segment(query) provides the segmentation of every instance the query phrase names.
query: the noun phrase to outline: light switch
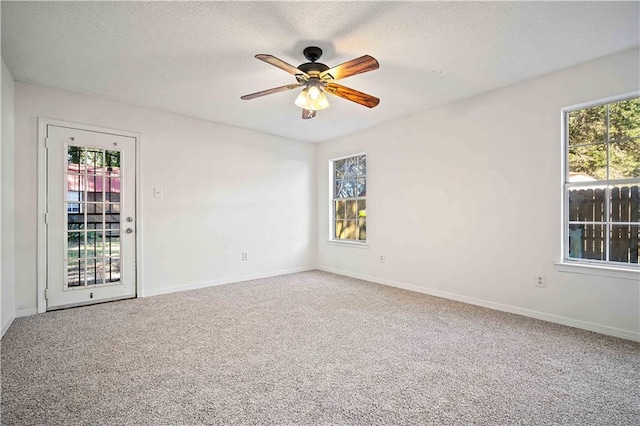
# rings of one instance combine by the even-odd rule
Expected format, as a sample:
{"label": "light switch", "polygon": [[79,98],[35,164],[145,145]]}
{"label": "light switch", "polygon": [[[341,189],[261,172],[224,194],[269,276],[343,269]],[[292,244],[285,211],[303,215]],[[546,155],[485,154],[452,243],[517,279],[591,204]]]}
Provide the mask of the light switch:
{"label": "light switch", "polygon": [[154,187],[154,197],[157,198],[162,198],[163,196],[163,188],[159,186],[158,187]]}

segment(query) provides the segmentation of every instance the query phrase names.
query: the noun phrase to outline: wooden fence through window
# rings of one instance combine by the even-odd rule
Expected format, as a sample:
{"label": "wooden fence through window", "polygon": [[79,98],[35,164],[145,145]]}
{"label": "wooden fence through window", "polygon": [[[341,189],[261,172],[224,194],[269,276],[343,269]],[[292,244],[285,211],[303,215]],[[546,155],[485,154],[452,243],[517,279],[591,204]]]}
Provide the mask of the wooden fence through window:
{"label": "wooden fence through window", "polygon": [[[569,221],[588,222],[596,222],[596,224],[569,224],[569,254],[571,258],[606,260],[606,205],[606,191],[603,187],[595,189],[573,189],[569,191]],[[639,264],[640,228],[640,205],[639,186],[611,187],[610,219],[611,223],[610,236],[610,261]],[[631,222],[632,225],[617,225],[616,222]]]}

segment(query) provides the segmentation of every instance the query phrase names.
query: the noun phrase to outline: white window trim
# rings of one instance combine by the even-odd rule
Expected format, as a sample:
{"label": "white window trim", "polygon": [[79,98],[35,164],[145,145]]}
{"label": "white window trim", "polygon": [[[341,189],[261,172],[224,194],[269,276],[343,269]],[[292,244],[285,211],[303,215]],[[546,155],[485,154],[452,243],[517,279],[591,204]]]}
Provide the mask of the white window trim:
{"label": "white window trim", "polygon": [[561,210],[560,221],[562,231],[560,237],[560,261],[555,263],[556,271],[565,272],[634,280],[640,280],[640,264],[632,266],[605,261],[570,259],[568,255],[568,213],[568,194],[565,188],[565,180],[568,173],[568,163],[567,159],[568,147],[568,130],[565,119],[566,113],[578,110],[625,100],[640,96],[640,90],[569,106],[562,108],[560,114],[561,132],[560,157],[561,165],[560,190]]}
{"label": "white window trim", "polygon": [[640,281],[640,270],[599,265],[590,264],[582,262],[566,261],[555,263],[555,267],[558,272],[564,272],[581,274],[606,277],[629,280]]}
{"label": "white window trim", "polygon": [[[328,160],[329,176],[329,192],[328,190],[329,198],[329,233],[327,243],[344,246],[350,246],[356,248],[367,248],[369,239],[367,229],[367,240],[362,241],[338,239],[335,238],[335,224],[334,203],[334,187],[335,181],[333,163],[340,160],[362,155],[367,156],[367,170],[366,177],[368,186],[369,163],[366,152],[360,152],[333,158]],[[367,210],[369,209],[368,196],[363,197],[367,200]]]}
{"label": "white window trim", "polygon": [[366,241],[364,242],[360,242],[353,240],[328,239],[327,242],[328,244],[332,245],[334,244],[340,246],[353,246],[354,248],[358,248],[367,249],[369,245]]}

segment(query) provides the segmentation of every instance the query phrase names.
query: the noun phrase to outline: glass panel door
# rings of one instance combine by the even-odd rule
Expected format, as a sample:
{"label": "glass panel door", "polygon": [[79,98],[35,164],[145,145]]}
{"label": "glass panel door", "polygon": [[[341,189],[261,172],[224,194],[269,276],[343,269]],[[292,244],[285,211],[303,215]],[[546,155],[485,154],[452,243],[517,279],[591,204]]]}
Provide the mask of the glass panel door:
{"label": "glass panel door", "polygon": [[67,231],[66,246],[67,272],[65,286],[66,290],[99,285],[111,285],[120,281],[120,259],[121,199],[120,195],[122,180],[120,169],[121,152],[117,150],[109,150],[67,145],[66,186],[66,201],[64,206],[66,213]]}
{"label": "glass panel door", "polygon": [[132,137],[52,125],[47,125],[47,289],[45,296],[48,310],[136,296],[136,194],[135,173],[136,139]]}

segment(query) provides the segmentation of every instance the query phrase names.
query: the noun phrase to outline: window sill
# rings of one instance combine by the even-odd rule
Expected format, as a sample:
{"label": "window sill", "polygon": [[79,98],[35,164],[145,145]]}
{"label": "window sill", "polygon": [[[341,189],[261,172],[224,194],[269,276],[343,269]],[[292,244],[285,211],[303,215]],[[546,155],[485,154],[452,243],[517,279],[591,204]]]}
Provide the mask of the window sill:
{"label": "window sill", "polygon": [[346,246],[363,249],[368,249],[368,245],[365,241],[365,243],[356,242],[352,241],[338,240],[330,240],[332,239],[326,241],[331,245],[342,246]]}
{"label": "window sill", "polygon": [[555,265],[557,271],[597,276],[601,276],[613,278],[632,280],[636,281],[640,280],[640,270],[634,269],[620,268],[596,265],[564,262],[557,262]]}

